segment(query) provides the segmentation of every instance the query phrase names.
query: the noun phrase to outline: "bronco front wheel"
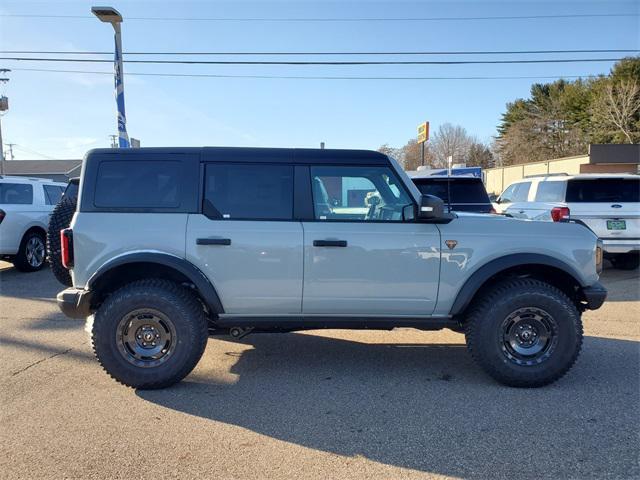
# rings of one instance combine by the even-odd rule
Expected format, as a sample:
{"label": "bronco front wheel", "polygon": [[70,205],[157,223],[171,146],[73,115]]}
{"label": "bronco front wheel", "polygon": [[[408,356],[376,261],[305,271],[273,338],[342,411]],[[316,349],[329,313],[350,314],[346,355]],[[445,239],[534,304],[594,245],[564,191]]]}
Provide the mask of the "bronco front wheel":
{"label": "bronco front wheel", "polygon": [[475,361],[493,378],[507,385],[517,387],[537,387],[549,384],[563,376],[573,365],[580,351],[582,342],[582,325],[580,315],[572,301],[561,291],[555,287],[536,279],[507,279],[496,285],[471,306],[467,318],[465,334],[468,348]]}
{"label": "bronco front wheel", "polygon": [[180,285],[164,280],[154,279],[135,282],[124,286],[108,297],[96,313],[92,329],[92,339],[95,355],[106,372],[116,380],[128,386],[143,389],[163,388],[178,382],[191,372],[203,354],[208,336],[207,323],[202,307],[192,292]]}

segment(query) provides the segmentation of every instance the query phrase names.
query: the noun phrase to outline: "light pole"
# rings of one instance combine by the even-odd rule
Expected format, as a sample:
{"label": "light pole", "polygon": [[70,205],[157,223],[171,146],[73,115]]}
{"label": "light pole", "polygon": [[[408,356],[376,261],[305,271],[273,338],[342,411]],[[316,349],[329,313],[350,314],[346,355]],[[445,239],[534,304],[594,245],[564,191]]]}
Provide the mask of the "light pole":
{"label": "light pole", "polygon": [[117,107],[118,143],[120,148],[130,148],[130,143],[126,128],[126,121],[124,95],[123,72],[122,52],[121,31],[121,24],[123,19],[119,12],[112,7],[92,7],[91,11],[100,21],[111,24],[114,29],[115,35],[114,77],[115,83],[115,91]]}

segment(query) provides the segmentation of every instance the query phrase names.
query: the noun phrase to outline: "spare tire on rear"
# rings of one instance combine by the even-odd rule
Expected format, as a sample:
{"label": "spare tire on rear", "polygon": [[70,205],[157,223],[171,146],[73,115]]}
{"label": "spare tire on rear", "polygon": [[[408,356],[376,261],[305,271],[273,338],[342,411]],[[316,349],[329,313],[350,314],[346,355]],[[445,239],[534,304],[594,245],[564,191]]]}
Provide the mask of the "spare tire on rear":
{"label": "spare tire on rear", "polygon": [[57,280],[65,286],[72,286],[72,281],[70,273],[62,264],[60,234],[60,230],[68,228],[75,212],[77,203],[77,199],[72,197],[63,197],[53,210],[50,219],[47,232],[47,257],[53,273]]}

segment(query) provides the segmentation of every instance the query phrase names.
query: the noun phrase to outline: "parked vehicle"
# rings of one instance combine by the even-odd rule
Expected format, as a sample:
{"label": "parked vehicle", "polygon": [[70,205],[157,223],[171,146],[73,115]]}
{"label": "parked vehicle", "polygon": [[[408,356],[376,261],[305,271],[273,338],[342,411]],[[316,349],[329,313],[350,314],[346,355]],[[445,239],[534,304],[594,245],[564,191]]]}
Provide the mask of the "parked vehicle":
{"label": "parked vehicle", "polygon": [[517,218],[547,221],[569,221],[578,223],[590,229],[603,241],[605,257],[609,259],[614,267],[624,269],[636,269],[640,264],[640,176],[629,174],[584,174],[572,176],[565,175],[528,178],[510,185],[503,193],[498,202],[504,213]]}
{"label": "parked vehicle", "polygon": [[454,211],[463,211],[481,213],[496,213],[493,207],[481,178],[469,176],[420,176],[412,175],[412,180],[417,186],[421,193],[435,196],[441,198],[447,207],[449,204],[449,193],[451,198],[451,209]]}
{"label": "parked vehicle", "polygon": [[398,164],[381,153],[367,151],[231,148],[93,149],[84,160],[79,204],[70,228],[62,231],[62,260],[72,270],[73,286],[57,294],[58,306],[69,316],[83,318],[92,315],[92,346],[101,365],[117,381],[136,388],[161,388],[182,380],[199,361],[210,333],[227,331],[235,338],[254,332],[286,332],[319,328],[376,329],[411,327],[423,330],[451,329],[464,332],[471,355],[492,377],[510,386],[535,387],[553,382],[568,371],[577,358],[582,342],[581,311],[600,308],[607,292],[597,280],[601,264],[601,248],[595,235],[579,225],[520,221],[501,216],[445,212],[441,198],[421,194]]}
{"label": "parked vehicle", "polygon": [[13,262],[16,268],[22,271],[29,272],[41,269],[45,261],[45,250],[46,230],[50,213],[59,200],[67,184],[36,178],[28,178],[16,176],[0,176],[0,258]]}

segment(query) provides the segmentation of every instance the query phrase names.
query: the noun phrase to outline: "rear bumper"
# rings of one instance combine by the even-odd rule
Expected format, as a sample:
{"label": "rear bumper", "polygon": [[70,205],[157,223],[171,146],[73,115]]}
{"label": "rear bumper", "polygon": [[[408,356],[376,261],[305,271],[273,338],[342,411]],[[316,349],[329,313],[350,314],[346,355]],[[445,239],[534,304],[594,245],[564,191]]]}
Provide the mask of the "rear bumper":
{"label": "rear bumper", "polygon": [[596,283],[590,286],[582,288],[582,290],[586,303],[586,308],[591,310],[595,310],[601,307],[605,300],[607,295],[607,290],[600,282],[596,282]]}
{"label": "rear bumper", "polygon": [[57,304],[61,311],[67,316],[71,318],[77,318],[84,319],[92,314],[90,307],[91,301],[91,292],[87,290],[70,287],[62,291],[57,294]]}
{"label": "rear bumper", "polygon": [[640,239],[625,239],[621,238],[617,239],[606,239],[602,239],[603,244],[603,248],[605,253],[626,253],[640,250]]}

